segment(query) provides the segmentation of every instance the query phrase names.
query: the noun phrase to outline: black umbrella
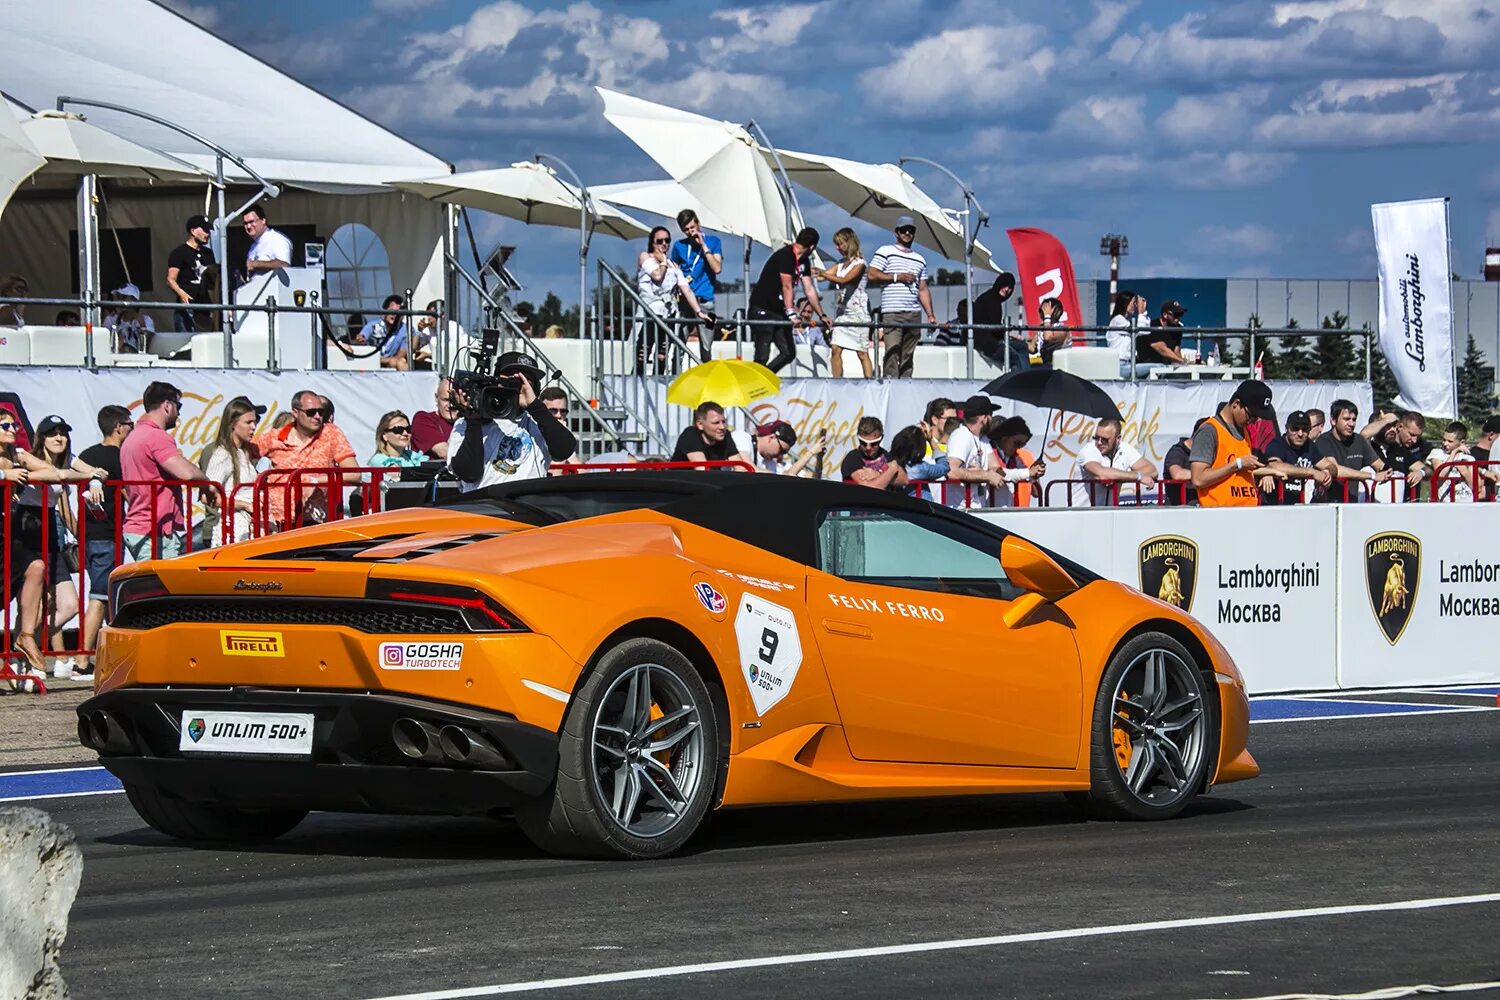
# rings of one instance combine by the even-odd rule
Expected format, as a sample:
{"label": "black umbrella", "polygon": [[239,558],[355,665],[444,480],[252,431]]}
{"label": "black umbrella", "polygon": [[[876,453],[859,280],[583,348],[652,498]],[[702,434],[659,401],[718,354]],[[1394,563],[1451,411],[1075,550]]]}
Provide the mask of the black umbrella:
{"label": "black umbrella", "polygon": [[984,386],[982,391],[989,395],[1049,408],[1047,423],[1044,427],[1043,454],[1052,410],[1060,410],[1100,418],[1123,419],[1117,406],[1107,393],[1095,383],[1067,372],[1053,369],[1016,371],[1000,376]]}

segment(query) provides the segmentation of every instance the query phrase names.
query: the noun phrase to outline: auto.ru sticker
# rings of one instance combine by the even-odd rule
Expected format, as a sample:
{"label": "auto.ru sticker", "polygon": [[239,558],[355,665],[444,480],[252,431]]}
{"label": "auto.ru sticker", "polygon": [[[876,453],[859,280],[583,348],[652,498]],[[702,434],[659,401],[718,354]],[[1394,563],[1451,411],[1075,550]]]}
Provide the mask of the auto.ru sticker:
{"label": "auto.ru sticker", "polygon": [[693,585],[693,589],[701,604],[712,614],[721,614],[727,609],[727,598],[709,583],[700,581]]}
{"label": "auto.ru sticker", "polygon": [[460,669],[464,644],[457,642],[386,642],[379,645],[379,662],[382,669],[391,670],[420,670],[455,671]]}
{"label": "auto.ru sticker", "polygon": [[743,675],[758,715],[764,715],[790,692],[803,657],[796,621],[790,610],[747,592],[740,598],[735,627]]}

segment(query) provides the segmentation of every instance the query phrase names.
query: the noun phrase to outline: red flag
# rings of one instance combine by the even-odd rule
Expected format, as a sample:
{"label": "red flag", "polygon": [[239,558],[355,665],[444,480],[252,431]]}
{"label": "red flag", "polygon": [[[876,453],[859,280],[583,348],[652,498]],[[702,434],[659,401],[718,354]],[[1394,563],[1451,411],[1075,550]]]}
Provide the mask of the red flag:
{"label": "red flag", "polygon": [[[1077,286],[1070,258],[1060,241],[1047,232],[1032,228],[1016,228],[1006,230],[1016,256],[1020,290],[1024,300],[1026,323],[1035,326],[1040,324],[1039,305],[1043,299],[1055,297],[1061,301],[1064,311],[1061,321],[1062,325],[1078,325],[1082,323]],[[1073,334],[1075,346],[1087,342],[1086,334]]]}

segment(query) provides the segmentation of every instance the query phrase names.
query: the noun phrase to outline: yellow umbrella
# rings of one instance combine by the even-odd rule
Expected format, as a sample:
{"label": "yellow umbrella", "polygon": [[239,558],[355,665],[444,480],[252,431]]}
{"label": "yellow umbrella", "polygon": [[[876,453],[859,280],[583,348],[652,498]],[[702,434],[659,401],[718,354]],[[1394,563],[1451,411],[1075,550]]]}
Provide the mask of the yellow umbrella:
{"label": "yellow umbrella", "polygon": [[745,406],[756,400],[776,395],[780,390],[780,378],[764,366],[753,362],[735,359],[722,359],[699,364],[685,371],[672,381],[668,389],[667,398],[669,403],[695,408],[705,402],[712,401],[726,407]]}

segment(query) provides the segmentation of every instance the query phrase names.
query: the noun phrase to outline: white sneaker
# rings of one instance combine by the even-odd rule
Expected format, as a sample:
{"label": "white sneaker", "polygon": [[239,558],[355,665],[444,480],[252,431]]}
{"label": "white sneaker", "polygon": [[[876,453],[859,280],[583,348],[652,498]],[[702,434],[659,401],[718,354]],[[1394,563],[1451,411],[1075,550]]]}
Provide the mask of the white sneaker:
{"label": "white sneaker", "polygon": [[56,658],[52,670],[52,676],[56,679],[70,679],[72,676],[77,666],[77,662],[75,658],[70,656]]}
{"label": "white sneaker", "polygon": [[16,691],[23,693],[32,693],[39,692],[45,688],[45,675],[38,671],[28,669],[20,672],[18,679],[12,682]]}

